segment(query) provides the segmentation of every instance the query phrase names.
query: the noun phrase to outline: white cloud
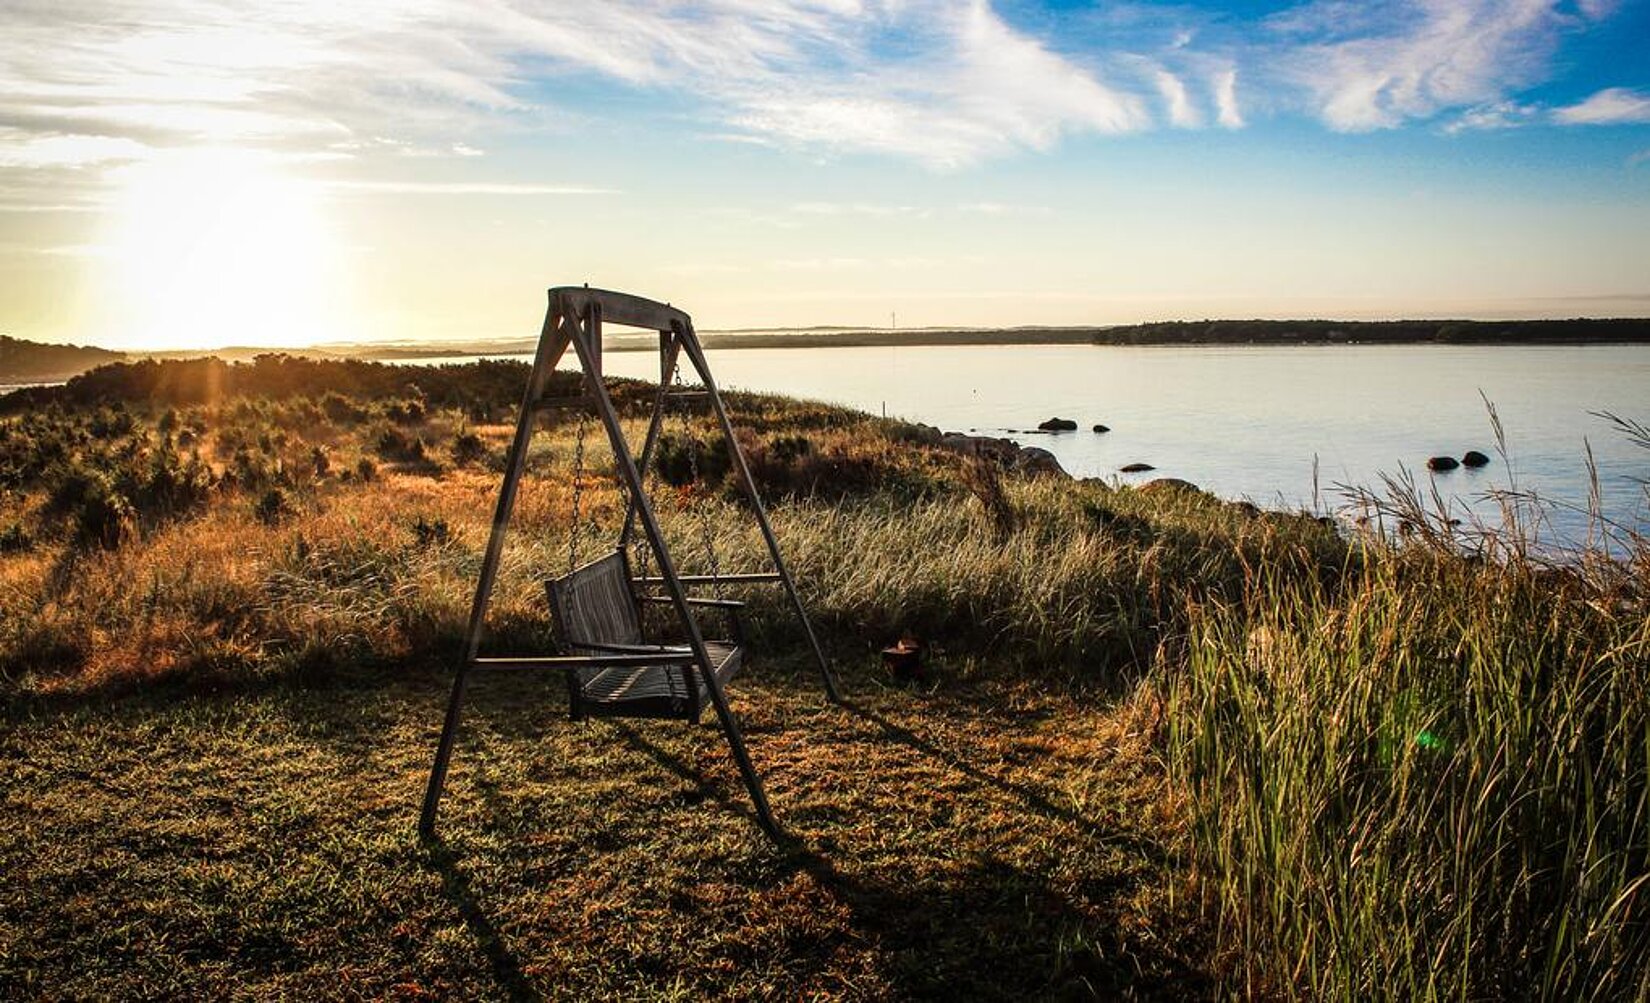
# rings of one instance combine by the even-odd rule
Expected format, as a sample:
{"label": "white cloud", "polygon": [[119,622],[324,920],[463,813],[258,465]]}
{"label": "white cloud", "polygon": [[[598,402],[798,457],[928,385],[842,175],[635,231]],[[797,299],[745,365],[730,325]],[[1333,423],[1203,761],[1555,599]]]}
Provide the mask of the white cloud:
{"label": "white cloud", "polygon": [[1195,128],[1202,124],[1201,116],[1192,105],[1185,85],[1180,78],[1165,70],[1158,70],[1155,76],[1157,86],[1168,107],[1170,120],[1173,125],[1184,128]]}
{"label": "white cloud", "polygon": [[1242,128],[1245,122],[1238,105],[1236,92],[1237,74],[1236,69],[1227,69],[1217,73],[1212,80],[1211,85],[1218,114],[1218,121],[1221,126],[1230,129]]}
{"label": "white cloud", "polygon": [[1364,3],[1318,0],[1270,21],[1285,47],[1280,63],[1282,75],[1309,95],[1314,112],[1332,128],[1343,131],[1366,131],[1431,117],[1447,109],[1494,102],[1542,78],[1567,20],[1562,4],[1544,0],[1380,0]]}
{"label": "white cloud", "polygon": [[365,0],[344,4],[312,0],[267,5],[246,0],[159,0],[136,7],[116,0],[25,1],[7,12],[7,31],[0,39],[0,123],[43,135],[119,138],[160,146],[207,142],[366,150],[387,142],[410,154],[472,155],[471,133],[506,123],[539,128],[575,117],[544,98],[566,74],[592,75],[632,87],[668,90],[698,101],[699,113],[736,137],[835,151],[883,151],[937,165],[958,165],[1014,149],[1045,149],[1067,133],[1127,131],[1150,124],[1141,99],[1101,82],[1093,66],[1082,66],[1006,23],[985,0],[706,0],[694,4],[639,0],[562,0],[549,9],[519,0]]}
{"label": "white cloud", "polygon": [[1141,98],[1101,82],[1094,74],[1007,25],[984,0],[960,4],[924,0],[887,6],[869,24],[903,38],[911,55],[889,61],[877,57],[861,23],[846,26],[826,61],[785,65],[777,72],[723,85],[718,96],[733,109],[733,122],[747,132],[809,147],[896,154],[939,167],[954,167],[1017,149],[1047,150],[1063,135],[1079,132],[1118,133],[1146,127],[1151,121]]}
{"label": "white cloud", "polygon": [[16,131],[0,130],[0,167],[72,167],[144,158],[151,151],[141,143],[122,137],[75,135],[43,135],[16,140]]}
{"label": "white cloud", "polygon": [[390,194],[464,195],[533,196],[563,195],[606,195],[619,193],[615,189],[583,186],[473,182],[426,182],[351,180],[338,180],[326,182],[326,187],[338,190]]}
{"label": "white cloud", "polygon": [[960,213],[1000,217],[1011,216],[1044,216],[1052,214],[1053,209],[1045,205],[1007,203],[988,201],[959,204],[956,209]]}
{"label": "white cloud", "polygon": [[1478,131],[1514,128],[1532,122],[1541,111],[1540,106],[1510,101],[1496,101],[1464,110],[1456,119],[1444,125],[1444,132],[1452,135],[1465,131]]}
{"label": "white cloud", "polygon": [[[1461,129],[1492,123],[1496,106],[1545,77],[1561,38],[1611,14],[1615,0],[1311,0],[1257,23],[1173,6],[1127,4],[1091,15],[1118,30],[1083,37],[1062,30],[1089,15],[1051,13],[1035,33],[1010,22],[987,0],[433,0],[148,0],[10,0],[0,41],[0,130],[15,130],[5,163],[64,163],[76,149],[98,164],[117,150],[231,143],[306,155],[475,157],[498,128],[544,130],[599,123],[598,110],[563,107],[591,81],[679,100],[700,135],[802,150],[819,156],[874,152],[948,169],[1019,151],[1044,151],[1073,135],[1126,133],[1162,124],[1240,128],[1254,115],[1304,110],[1339,130],[1367,130],[1460,111]],[[1600,121],[1623,101],[1643,96],[1617,89],[1557,113],[1558,121]]]}
{"label": "white cloud", "polygon": [[1599,91],[1578,104],[1553,110],[1553,120],[1561,124],[1586,124],[1590,125],[1650,123],[1650,95],[1619,87]]}
{"label": "white cloud", "polygon": [[797,214],[817,216],[869,216],[882,217],[921,214],[925,212],[914,206],[858,203],[820,202],[804,202],[791,205],[790,211]]}

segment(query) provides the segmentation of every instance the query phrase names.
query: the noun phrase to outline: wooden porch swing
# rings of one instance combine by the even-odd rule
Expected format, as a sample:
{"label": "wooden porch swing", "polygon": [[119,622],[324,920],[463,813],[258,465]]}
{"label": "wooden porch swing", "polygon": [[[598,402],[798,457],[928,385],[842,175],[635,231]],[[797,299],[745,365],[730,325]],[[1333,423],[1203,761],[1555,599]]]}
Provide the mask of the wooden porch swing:
{"label": "wooden porch swing", "polygon": [[[585,286],[550,288],[549,305],[512,443],[467,628],[464,659],[456,673],[420,819],[420,832],[432,835],[470,675],[477,672],[560,670],[567,679],[570,717],[668,718],[696,722],[707,705],[714,709],[764,830],[777,837],[779,830],[723,689],[744,664],[744,642],[738,602],[723,597],[722,584],[776,583],[783,586],[810,642],[828,698],[840,700],[835,682],[784,561],[688,314],[666,304]],[[545,583],[560,655],[480,656],[480,646],[507,528],[539,415],[557,407],[581,411],[576,441],[567,573]],[[680,575],[661,531],[648,491],[666,413],[675,408],[684,418],[689,400],[707,401],[728,446],[729,460],[764,537],[773,571],[722,575],[708,523],[701,524],[710,575]],[[602,373],[603,322],[654,330],[659,333],[660,381],[639,462],[632,455]],[[586,428],[592,414],[603,424],[626,500],[625,522],[616,546],[585,564],[578,562]],[[582,367],[582,395],[568,398],[546,396],[552,372],[571,346]],[[667,604],[674,613],[680,639],[674,643],[649,643],[643,628],[643,603]],[[728,640],[707,640],[696,616],[704,608],[726,615]],[[704,387],[691,391],[682,385],[680,363],[684,354]],[[694,481],[698,476],[698,450],[690,438],[687,445]],[[688,595],[689,587],[714,586],[714,599]],[[634,543],[642,573],[634,575],[629,550]],[[649,560],[657,564],[658,575],[648,575]]]}

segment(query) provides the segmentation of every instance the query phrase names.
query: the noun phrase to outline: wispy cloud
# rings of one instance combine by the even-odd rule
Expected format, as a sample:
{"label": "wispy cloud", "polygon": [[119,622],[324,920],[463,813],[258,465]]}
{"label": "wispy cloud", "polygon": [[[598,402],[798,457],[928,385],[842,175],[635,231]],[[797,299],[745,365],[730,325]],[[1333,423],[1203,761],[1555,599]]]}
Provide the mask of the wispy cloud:
{"label": "wispy cloud", "polygon": [[[949,168],[1017,149],[1047,150],[1064,135],[1083,132],[1120,133],[1148,127],[1152,122],[1144,100],[1009,25],[983,0],[958,4],[921,0],[861,12],[856,4],[842,6],[857,16],[832,22],[830,55],[765,66],[757,75],[718,84],[713,96],[727,107],[733,124],[747,132],[802,146],[849,152],[869,151],[897,155]],[[891,58],[883,53],[891,41],[904,54]]]}
{"label": "wispy cloud", "polygon": [[1021,204],[986,201],[960,204],[955,208],[962,213],[1001,217],[1010,216],[1045,216],[1052,213],[1053,209],[1047,205]]}
{"label": "wispy cloud", "polygon": [[1270,19],[1269,24],[1285,48],[1280,65],[1284,76],[1310,97],[1314,111],[1331,129],[1361,131],[1398,126],[1410,120],[1430,118],[1447,109],[1495,103],[1543,78],[1567,20],[1562,4],[1541,0],[1383,0],[1362,3],[1319,0]]}
{"label": "wispy cloud", "polygon": [[1540,105],[1519,103],[1515,101],[1499,101],[1467,109],[1443,127],[1446,133],[1453,134],[1462,132],[1505,129],[1518,127],[1535,121],[1542,112]]}
{"label": "wispy cloud", "polygon": [[[1054,12],[1019,20],[983,0],[560,0],[549,8],[521,0],[448,0],[256,3],[251,0],[23,0],[9,4],[0,45],[0,124],[8,168],[94,164],[176,146],[230,143],[310,156],[475,158],[496,129],[559,129],[596,115],[559,85],[570,79],[671,96],[705,135],[831,155],[878,153],[949,169],[1014,152],[1049,150],[1068,136],[1127,133],[1160,126],[1241,128],[1256,115],[1302,110],[1340,131],[1385,128],[1454,111],[1462,129],[1509,123],[1520,91],[1547,77],[1562,37],[1612,14],[1612,0],[1310,0],[1258,22],[1177,5],[1125,4],[1089,15],[1121,29],[1078,38],[1059,30],[1083,15]],[[1552,115],[1556,122],[1645,121],[1645,96],[1616,88]]]}
{"label": "wispy cloud", "polygon": [[129,138],[78,134],[19,136],[19,130],[0,130],[0,167],[70,167],[144,158],[150,151],[148,147]]}
{"label": "wispy cloud", "polygon": [[928,211],[915,206],[863,203],[824,202],[800,202],[789,207],[789,212],[809,216],[865,216],[880,217],[925,215]]}
{"label": "wispy cloud", "polygon": [[336,180],[325,183],[327,188],[344,191],[390,194],[433,195],[547,196],[618,195],[617,189],[588,186],[467,182],[417,182],[376,180]]}
{"label": "wispy cloud", "polygon": [[1178,76],[1166,70],[1158,70],[1155,76],[1157,86],[1167,106],[1170,122],[1177,127],[1194,128],[1202,125],[1202,117],[1193,105],[1186,85]]}
{"label": "wispy cloud", "polygon": [[1639,124],[1650,123],[1650,94],[1619,87],[1600,91],[1574,105],[1557,109],[1553,113],[1554,120],[1562,124],[1581,125]]}
{"label": "wispy cloud", "polygon": [[1219,125],[1229,129],[1240,129],[1246,124],[1239,108],[1237,96],[1237,71],[1233,69],[1226,69],[1215,73],[1211,83]]}

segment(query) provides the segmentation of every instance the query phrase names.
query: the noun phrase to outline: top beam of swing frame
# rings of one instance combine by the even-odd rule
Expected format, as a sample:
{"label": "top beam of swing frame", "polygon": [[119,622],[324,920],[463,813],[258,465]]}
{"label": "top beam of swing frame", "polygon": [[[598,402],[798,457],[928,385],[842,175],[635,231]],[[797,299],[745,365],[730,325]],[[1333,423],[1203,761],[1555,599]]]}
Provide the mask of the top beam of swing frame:
{"label": "top beam of swing frame", "polygon": [[691,329],[691,321],[688,314],[671,306],[629,294],[583,286],[550,287],[548,294],[553,308],[558,297],[566,305],[572,315],[580,318],[587,317],[591,304],[598,304],[603,324],[616,324],[662,332],[684,332]]}

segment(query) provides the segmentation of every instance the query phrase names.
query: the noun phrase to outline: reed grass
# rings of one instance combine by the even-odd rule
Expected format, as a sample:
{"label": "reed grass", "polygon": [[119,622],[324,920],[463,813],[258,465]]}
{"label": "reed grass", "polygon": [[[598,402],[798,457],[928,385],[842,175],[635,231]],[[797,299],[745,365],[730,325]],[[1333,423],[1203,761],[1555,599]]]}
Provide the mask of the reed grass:
{"label": "reed grass", "polygon": [[[1172,768],[1191,793],[1193,835],[1209,907],[1220,917],[1234,990],[1287,998],[1506,999],[1625,999],[1650,994],[1650,904],[1644,897],[1650,854],[1650,635],[1641,578],[1610,556],[1591,551],[1581,562],[1538,561],[1520,544],[1503,541],[1497,560],[1467,553],[1435,522],[1402,541],[1367,535],[1358,559],[1332,579],[1294,576],[1265,563],[1251,568],[1240,600],[1210,602],[1194,614],[1186,662],[1162,673]],[[1392,505],[1424,527],[1425,503],[1410,492]],[[1603,580],[1587,572],[1605,563],[1619,572]]]}

